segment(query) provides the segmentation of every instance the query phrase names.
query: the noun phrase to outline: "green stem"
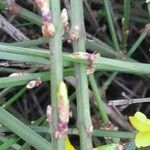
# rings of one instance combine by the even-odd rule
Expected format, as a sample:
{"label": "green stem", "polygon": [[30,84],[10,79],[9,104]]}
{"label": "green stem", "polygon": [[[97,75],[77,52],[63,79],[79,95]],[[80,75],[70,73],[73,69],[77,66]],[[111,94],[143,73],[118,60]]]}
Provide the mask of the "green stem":
{"label": "green stem", "polygon": [[124,0],[124,15],[123,20],[124,18],[123,23],[123,31],[124,31],[128,30],[129,24],[130,8],[130,6],[131,0]]}
{"label": "green stem", "polygon": [[[127,54],[127,57],[130,57],[135,51],[144,39],[146,38],[147,34],[146,32],[142,32],[142,33],[138,39],[137,40],[132,46],[129,50]],[[102,89],[101,87],[102,93],[107,89],[115,77],[117,76],[118,72],[115,72],[111,74],[111,75],[102,87]]]}
{"label": "green stem", "polygon": [[101,88],[101,93],[102,93],[106,90],[107,90],[109,86],[115,77],[117,76],[118,72],[113,72],[109,77],[106,82],[105,82]]}
{"label": "green stem", "polygon": [[[129,50],[127,54],[127,57],[130,57],[135,51],[144,39],[146,38],[147,34],[146,32],[142,32],[142,33],[138,39],[137,40],[132,46]],[[111,74],[111,75],[102,87],[101,89],[103,93],[106,89],[107,89],[115,77],[117,76],[118,72],[115,72]]]}
{"label": "green stem", "polygon": [[144,74],[148,76],[149,76],[150,71],[147,70],[150,69],[150,65],[148,64],[141,63],[129,62],[122,61],[113,59],[103,58],[102,57],[95,62],[95,66],[96,70],[111,71],[125,72],[136,74],[138,75],[139,74]]}
{"label": "green stem", "polygon": [[4,142],[4,143],[0,145],[0,149],[3,150],[9,149],[13,144],[20,140],[20,138],[16,136],[14,136],[12,137]]}
{"label": "green stem", "polygon": [[89,79],[92,89],[93,93],[95,97],[96,101],[99,111],[100,115],[102,118],[104,124],[107,125],[109,123],[109,119],[106,112],[105,108],[104,103],[101,98],[100,93],[99,93],[97,85],[93,74],[91,74],[89,75]]}
{"label": "green stem", "polygon": [[[114,51],[114,49],[110,47],[110,46],[103,42],[99,40],[98,42],[93,41],[95,40],[90,40],[88,39],[85,44],[87,50],[88,49],[92,49],[93,51],[100,52],[103,56],[112,57],[119,57],[119,54],[118,53]],[[35,46],[41,44],[46,44],[48,43],[48,39],[44,38],[38,38],[40,39],[33,40],[29,40],[22,42],[6,43],[4,43],[0,44],[0,50],[7,49],[8,49],[7,52],[8,50],[9,52],[9,48],[10,50],[12,45],[12,49],[14,47],[16,47],[17,52],[20,48],[20,55],[23,50],[24,52],[24,48],[23,47],[27,47]],[[33,50],[33,48],[29,48],[32,50]],[[46,49],[43,50],[47,51]],[[39,47],[38,50],[40,50]],[[22,47],[20,46],[24,46]]]}
{"label": "green stem", "polygon": [[94,136],[106,137],[119,138],[128,138],[126,139],[131,138],[132,138],[136,135],[134,133],[121,131],[107,131],[95,129],[93,133]]}
{"label": "green stem", "polygon": [[[23,9],[25,8],[18,6],[20,5],[15,4],[15,7],[17,8],[15,8],[17,12],[17,16],[18,15],[24,19],[29,21],[30,22],[31,22],[39,26],[43,25],[42,24],[42,18],[34,13],[30,11],[26,10],[28,9]],[[6,1],[2,0],[0,2],[0,10],[4,10],[7,6],[6,7],[5,2]]]}
{"label": "green stem", "polygon": [[95,17],[94,16],[93,14],[92,16],[92,12],[91,8],[88,3],[87,0],[83,0],[84,7],[85,11],[84,11],[87,19],[90,23],[94,30],[97,32],[97,30],[99,27],[99,26]]}
{"label": "green stem", "polygon": [[[33,124],[30,126],[34,126],[38,127],[39,125],[43,125],[41,124],[46,120],[46,116],[44,115],[42,116],[36,120],[31,122]],[[24,143],[20,149],[18,150],[29,150],[30,149],[30,145],[28,143]],[[47,133],[49,133],[48,131]],[[49,128],[48,127],[48,129],[49,129]]]}
{"label": "green stem", "polygon": [[122,20],[122,24],[123,36],[122,40],[123,48],[126,48],[127,44],[127,41],[129,33],[129,24],[130,10],[130,4],[131,0],[124,0],[124,16]]}
{"label": "green stem", "polygon": [[142,33],[136,41],[129,50],[128,54],[126,55],[129,57],[132,55],[139,46],[144,39],[146,38],[147,34],[146,32],[142,32]]}
{"label": "green stem", "polygon": [[[98,57],[93,63],[93,67],[97,70],[103,69],[101,70],[106,71],[116,71],[120,72],[138,74],[142,74],[149,75],[150,72],[148,68],[150,67],[150,65],[145,63],[141,63],[125,61],[114,59],[107,58],[103,57]],[[29,51],[27,48],[22,48],[22,55],[33,55],[40,58],[44,59],[49,57],[50,53],[47,51],[31,49],[30,47]],[[73,54],[63,53],[63,59],[66,61],[74,63],[79,63],[88,65],[89,63],[90,62],[86,59],[82,59],[81,57],[75,57],[77,56]],[[10,50],[8,51],[14,50],[14,52],[19,53],[20,53],[21,50],[17,50],[20,49],[16,47],[12,47],[9,49],[6,45],[4,49],[4,45],[0,45],[0,51]],[[47,63],[48,59],[45,60],[47,61],[43,63],[48,64],[50,63]],[[38,57],[41,55],[43,57]],[[16,53],[15,55],[17,56]],[[34,60],[34,57],[33,58]]]}
{"label": "green stem", "polygon": [[41,57],[35,57],[37,56],[32,57],[34,56],[28,56],[30,55],[27,56],[19,54],[4,52],[2,52],[1,50],[0,55],[0,59],[7,60],[12,60],[21,62],[25,62],[28,63],[26,62],[33,64],[31,63],[36,64],[48,64],[49,62],[49,60]]}
{"label": "green stem", "polygon": [[[9,88],[12,87],[23,85],[26,85],[29,81],[33,80],[38,79],[40,78],[42,82],[48,81],[50,80],[49,76],[49,72],[43,72],[41,73],[34,73],[28,74],[24,76],[20,77],[11,77],[13,78],[7,77],[1,77],[0,80],[0,89],[4,88],[9,87],[8,89],[12,90]],[[64,76],[69,76],[73,75],[73,70],[74,72],[73,68],[68,68],[70,69],[65,69],[64,72]],[[0,97],[1,99],[1,94]]]}
{"label": "green stem", "polygon": [[[110,131],[98,129],[94,129],[92,135],[92,136],[99,137],[106,137],[115,138],[130,139],[134,138],[136,133],[124,131]],[[32,125],[28,127],[32,128],[31,129],[40,134],[41,133],[46,133],[50,132],[51,134],[51,129],[50,131],[49,127],[45,126],[34,126]],[[75,128],[69,128],[67,133],[70,135],[79,135],[79,130]],[[10,133],[11,131],[4,127],[0,127],[0,131],[2,132],[6,132]]]}
{"label": "green stem", "polygon": [[120,57],[120,55],[111,47],[105,43],[99,40],[100,41],[90,40],[88,39],[86,43],[86,49],[90,49],[94,51],[98,52],[104,56],[106,56],[111,58],[114,57],[112,58],[116,57]]}
{"label": "green stem", "polygon": [[8,102],[6,102],[1,106],[6,109],[19,98],[19,97],[23,95],[27,89],[25,86],[24,88],[23,88],[10,99],[6,101]]}
{"label": "green stem", "polygon": [[[45,38],[37,38],[39,39],[29,40],[22,41],[10,43],[6,43],[7,46],[8,44],[12,46],[16,46],[29,47],[35,46],[39,45],[46,44],[49,42],[49,39]],[[3,44],[5,44],[4,42]]]}
{"label": "green stem", "polygon": [[63,136],[62,138],[56,139],[56,137],[54,137],[54,135],[58,130],[58,110],[57,95],[57,91],[59,83],[63,80],[63,71],[62,52],[62,24],[60,18],[60,13],[61,15],[60,8],[60,0],[51,0],[51,11],[52,15],[53,23],[55,27],[55,33],[54,37],[51,38],[49,43],[50,47],[50,50],[52,54],[50,57],[51,73],[50,72],[51,86],[51,97],[52,115],[52,127],[51,125],[52,132],[51,136],[52,140],[52,146],[54,150],[65,150],[65,145],[64,141],[65,137]]}
{"label": "green stem", "polygon": [[5,97],[6,95],[14,91],[16,89],[14,88],[6,88],[2,90],[1,89],[0,96],[0,100],[3,101],[1,99]]}
{"label": "green stem", "polygon": [[50,150],[51,148],[51,144],[43,138],[38,134],[28,127],[23,123],[20,121],[15,117],[8,112],[2,108],[0,106],[0,123],[6,127],[17,135],[23,139],[38,150]]}
{"label": "green stem", "polygon": [[[92,148],[91,133],[90,129],[91,131],[92,126],[90,114],[89,98],[88,91],[88,86],[87,75],[86,66],[83,64],[76,63],[75,66],[76,87],[77,106],[77,112],[78,124],[80,140],[80,149],[83,150],[91,150]],[[85,30],[84,26],[83,9],[83,1],[79,0],[71,0],[71,21],[72,31],[75,32],[76,36],[77,36],[76,39],[74,39],[72,40],[74,52],[85,52]],[[79,28],[79,31],[75,31],[76,26],[77,27]]]}
{"label": "green stem", "polygon": [[21,70],[13,68],[7,67],[0,67],[0,72],[11,73],[13,73],[21,71]]}
{"label": "green stem", "polygon": [[29,10],[22,8],[24,7],[21,7],[18,5],[16,6],[19,11],[19,14],[18,15],[22,18],[29,21],[30,22],[31,22],[41,27],[42,25],[42,18],[36,14],[31,12],[32,11],[27,11]]}
{"label": "green stem", "polygon": [[43,81],[47,81],[49,80],[48,76],[49,72],[45,72],[41,73],[30,73],[20,77],[1,77],[0,80],[0,88],[11,87],[22,85],[26,85],[29,81],[34,80],[40,78],[42,82]]}
{"label": "green stem", "polygon": [[[11,149],[12,148],[16,150],[20,150],[21,146],[19,144],[15,143],[11,145]],[[9,139],[3,136],[0,136],[0,142],[4,142],[3,143],[7,141]],[[6,150],[5,148],[4,150]]]}
{"label": "green stem", "polygon": [[117,52],[119,52],[119,50],[120,50],[118,41],[117,36],[115,31],[115,27],[114,26],[112,17],[109,4],[109,0],[103,0],[106,13],[107,20],[109,28],[109,29],[111,33],[112,38],[114,47]]}

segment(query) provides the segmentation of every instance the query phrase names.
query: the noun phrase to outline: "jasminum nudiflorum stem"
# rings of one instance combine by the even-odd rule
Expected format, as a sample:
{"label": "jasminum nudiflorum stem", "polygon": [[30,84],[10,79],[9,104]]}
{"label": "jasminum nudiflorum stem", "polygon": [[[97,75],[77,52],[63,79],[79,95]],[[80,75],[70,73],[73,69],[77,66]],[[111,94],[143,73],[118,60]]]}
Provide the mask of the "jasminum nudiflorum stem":
{"label": "jasminum nudiflorum stem", "polygon": [[[76,87],[76,91],[77,107],[77,125],[79,129],[80,143],[80,149],[83,150],[92,150],[92,145],[91,134],[93,130],[93,126],[91,121],[90,112],[89,100],[88,91],[87,71],[85,64],[82,64],[76,63],[75,66]],[[70,38],[72,41],[74,52],[78,53],[78,55],[81,51],[81,56],[85,51],[85,43],[86,37],[84,24],[83,9],[83,1],[79,0],[71,0],[71,25]]]}
{"label": "jasminum nudiflorum stem", "polygon": [[89,79],[92,89],[93,93],[95,97],[96,103],[99,110],[100,117],[101,117],[104,124],[107,125],[109,124],[109,120],[105,107],[104,102],[103,102],[97,86],[95,78],[93,74],[89,74]]}
{"label": "jasminum nudiflorum stem", "polygon": [[60,131],[60,119],[58,107],[58,91],[60,84],[63,80],[63,65],[62,58],[63,60],[62,53],[62,31],[63,31],[61,19],[60,2],[60,0],[51,0],[50,6],[51,12],[52,21],[55,28],[56,29],[54,35],[51,36],[49,44],[50,48],[50,53],[52,54],[48,56],[50,56],[50,65],[51,73],[50,71],[51,86],[50,84],[51,92],[51,99],[52,115],[52,119],[51,128],[52,132],[51,135],[52,149],[55,150],[65,150],[65,134],[62,134]]}

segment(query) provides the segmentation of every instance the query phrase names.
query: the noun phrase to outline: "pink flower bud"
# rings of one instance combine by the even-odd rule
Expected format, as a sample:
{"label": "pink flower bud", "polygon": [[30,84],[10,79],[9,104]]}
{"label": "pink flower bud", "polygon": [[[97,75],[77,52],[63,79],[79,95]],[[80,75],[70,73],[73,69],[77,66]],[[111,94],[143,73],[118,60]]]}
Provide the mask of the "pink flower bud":
{"label": "pink flower bud", "polygon": [[55,28],[53,24],[52,23],[44,22],[44,26],[43,24],[42,29],[43,36],[49,38],[47,37],[51,37],[54,36],[55,30]]}
{"label": "pink flower bud", "polygon": [[52,119],[52,109],[50,105],[48,105],[47,108],[46,112],[47,116],[47,118],[50,126]]}
{"label": "pink flower bud", "polygon": [[32,89],[36,87],[37,87],[42,83],[40,79],[35,79],[37,80],[33,80],[29,82],[26,86],[27,89]]}
{"label": "pink flower bud", "polygon": [[10,77],[20,77],[25,75],[25,73],[21,72],[17,72],[19,73],[13,73],[8,76]]}

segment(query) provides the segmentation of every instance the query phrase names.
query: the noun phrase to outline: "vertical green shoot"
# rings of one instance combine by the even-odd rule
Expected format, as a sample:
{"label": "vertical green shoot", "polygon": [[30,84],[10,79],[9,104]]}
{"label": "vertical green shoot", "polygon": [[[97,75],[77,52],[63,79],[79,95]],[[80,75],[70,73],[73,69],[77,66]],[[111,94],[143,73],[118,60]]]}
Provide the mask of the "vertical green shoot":
{"label": "vertical green shoot", "polygon": [[127,44],[127,42],[129,31],[129,25],[130,11],[130,4],[131,0],[124,0],[124,15],[122,21],[122,26],[123,36],[122,40],[123,48],[126,48]]}
{"label": "vertical green shoot", "polygon": [[[91,121],[90,112],[89,99],[88,92],[88,88],[87,73],[86,66],[83,64],[76,63],[75,66],[76,87],[77,107],[77,112],[78,124],[80,140],[80,149],[83,150],[91,150],[92,148],[91,134],[93,127]],[[71,0],[71,28],[70,37],[72,40],[74,52],[77,52],[82,54],[82,52],[85,52],[85,29],[84,25],[83,8],[83,1],[79,0]]]}
{"label": "vertical green shoot", "polygon": [[51,71],[50,77],[51,79],[51,97],[52,115],[52,126],[51,124],[52,132],[52,136],[51,134],[52,142],[52,149],[57,150],[65,150],[64,137],[60,138],[58,138],[54,135],[57,133],[58,129],[58,113],[57,104],[58,106],[57,99],[57,89],[59,84],[63,79],[63,73],[62,54],[62,25],[60,17],[60,0],[51,0],[51,11],[53,23],[55,27],[55,32],[54,36],[50,39],[50,51],[52,55],[49,57],[51,58],[50,61],[51,67],[50,65]]}
{"label": "vertical green shoot", "polygon": [[112,17],[109,4],[109,0],[103,0],[106,13],[107,20],[108,24],[112,39],[114,47],[117,52],[119,52],[119,45],[117,37],[115,30],[115,29]]}
{"label": "vertical green shoot", "polygon": [[99,110],[100,115],[102,118],[103,123],[106,125],[109,123],[109,119],[105,108],[104,102],[102,100],[99,92],[98,89],[96,82],[96,81],[93,74],[90,74],[89,77],[89,79],[92,89],[93,92],[96,100],[97,106]]}

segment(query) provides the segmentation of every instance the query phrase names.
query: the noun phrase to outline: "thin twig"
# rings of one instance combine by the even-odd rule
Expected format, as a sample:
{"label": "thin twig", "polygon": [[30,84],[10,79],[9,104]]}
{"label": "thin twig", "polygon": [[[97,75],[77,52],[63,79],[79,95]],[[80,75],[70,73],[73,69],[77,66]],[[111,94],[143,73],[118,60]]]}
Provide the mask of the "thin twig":
{"label": "thin twig", "polygon": [[149,103],[150,102],[150,98],[140,98],[136,99],[125,99],[111,100],[109,101],[108,105],[116,106],[123,105],[129,105],[139,103]]}
{"label": "thin twig", "polygon": [[11,24],[0,14],[0,28],[2,29],[7,33],[13,38],[17,41],[22,41],[30,39],[26,36]]}

